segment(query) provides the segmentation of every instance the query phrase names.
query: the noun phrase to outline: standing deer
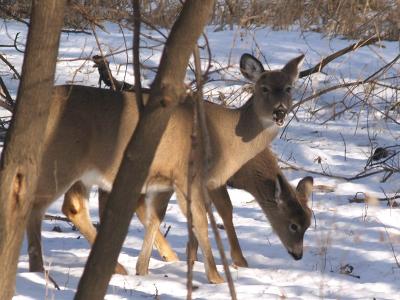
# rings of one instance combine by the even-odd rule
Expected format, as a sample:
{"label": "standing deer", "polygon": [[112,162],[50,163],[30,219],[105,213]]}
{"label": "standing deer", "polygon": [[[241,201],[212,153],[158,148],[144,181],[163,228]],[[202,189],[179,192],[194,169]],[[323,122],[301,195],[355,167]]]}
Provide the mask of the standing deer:
{"label": "standing deer", "polygon": [[[230,186],[244,189],[251,193],[259,203],[284,245],[295,259],[301,258],[303,236],[309,224],[298,226],[296,230],[287,230],[291,226],[296,226],[297,222],[292,222],[294,218],[307,223],[311,216],[307,203],[307,198],[311,192],[312,184],[312,178],[305,178],[299,183],[296,193],[284,178],[278,167],[276,159],[268,148],[262,152],[243,166],[228,182]],[[154,242],[162,258],[167,261],[175,261],[179,259],[161,233],[156,228],[164,217],[167,202],[172,194],[170,191],[158,194],[152,204],[153,208],[147,208],[144,201],[145,197],[141,197],[136,211],[141,223],[147,227],[148,236],[144,241],[141,253],[137,263],[137,274],[142,275],[147,273],[152,246]],[[232,221],[232,205],[225,186],[213,191],[213,202],[223,220],[231,247],[231,255],[234,265],[244,267],[249,266],[242,253]],[[97,55],[92,58],[99,71],[99,82],[104,81],[106,85],[111,86],[111,80],[115,80],[106,68],[107,59]],[[99,213],[101,217],[108,196],[106,192],[99,190]],[[134,90],[132,85],[125,83],[120,90]],[[125,269],[118,263],[116,271],[120,273],[126,273]],[[94,228],[81,229],[85,231],[91,231],[91,237],[96,235]],[[74,210],[84,209],[86,205],[80,204]],[[69,210],[67,200],[64,207],[67,214]],[[277,197],[275,190],[280,192]],[[303,206],[300,210],[298,203]],[[283,180],[278,180],[279,175]],[[152,231],[156,231],[156,237]],[[88,220],[84,223],[90,224]],[[150,209],[150,213],[146,213]]]}
{"label": "standing deer", "polygon": [[[43,271],[40,230],[42,218],[47,207],[74,184],[79,184],[83,195],[93,185],[97,185],[104,190],[110,191],[121,161],[124,150],[138,122],[139,113],[134,94],[115,92],[88,87],[76,86],[58,86],[53,93],[53,105],[51,109],[51,116],[45,136],[45,151],[37,189],[27,228],[30,271]],[[302,55],[288,62],[282,70],[265,71],[261,63],[251,55],[246,54],[241,57],[240,66],[243,74],[255,83],[254,94],[243,107],[236,109],[229,109],[209,102],[205,103],[206,120],[209,129],[213,157],[207,182],[207,187],[212,190],[224,185],[231,176],[244,164],[266,148],[268,144],[276,135],[292,103],[291,89],[298,76],[298,69],[304,58]],[[181,210],[186,213],[187,176],[193,118],[193,103],[188,100],[175,108],[160,142],[149,170],[149,174],[142,191],[150,199],[158,193],[175,190]],[[217,271],[208,236],[208,222],[202,198],[201,176],[203,166],[196,162],[194,167],[196,172],[193,182],[191,208],[193,212],[193,223],[195,235],[203,252],[205,268],[208,280],[212,283],[219,283],[224,281]],[[70,201],[74,201],[73,193],[66,193]],[[78,227],[79,217],[72,220]],[[197,157],[194,162],[202,161]]]}

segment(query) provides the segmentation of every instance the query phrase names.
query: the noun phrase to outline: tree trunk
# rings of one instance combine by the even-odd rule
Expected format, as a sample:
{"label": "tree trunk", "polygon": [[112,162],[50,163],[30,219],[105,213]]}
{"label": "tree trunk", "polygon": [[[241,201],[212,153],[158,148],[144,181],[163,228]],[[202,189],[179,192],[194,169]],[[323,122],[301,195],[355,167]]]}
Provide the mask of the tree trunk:
{"label": "tree trunk", "polygon": [[214,0],[187,0],[184,4],[180,15],[172,28],[164,49],[157,75],[152,85],[149,102],[146,106],[133,136],[126,149],[122,163],[113,186],[104,214],[104,218],[81,279],[78,286],[78,290],[75,299],[103,299],[116,262],[128,229],[131,218],[149,169],[159,142],[165,130],[171,113],[179,102],[180,98],[186,95],[183,82],[189,58],[194,46],[211,14]]}
{"label": "tree trunk", "polygon": [[0,271],[0,299],[9,299],[13,296],[18,258],[28,215],[29,215],[36,186],[38,171],[41,160],[43,144],[42,137],[49,119],[49,111],[59,43],[60,31],[62,26],[65,0],[36,0],[32,4],[31,20],[22,72],[22,78],[19,87],[15,112],[7,136],[0,164]]}

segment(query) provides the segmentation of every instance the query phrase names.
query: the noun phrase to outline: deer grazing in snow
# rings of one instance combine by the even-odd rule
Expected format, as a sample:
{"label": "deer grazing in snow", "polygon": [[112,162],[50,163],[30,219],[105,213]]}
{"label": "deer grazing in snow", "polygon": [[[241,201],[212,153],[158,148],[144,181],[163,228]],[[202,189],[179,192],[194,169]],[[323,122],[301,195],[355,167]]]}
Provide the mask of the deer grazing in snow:
{"label": "deer grazing in snow", "polygon": [[[27,228],[29,261],[31,271],[43,271],[40,230],[44,213],[48,206],[65,192],[67,203],[75,202],[74,190],[67,191],[73,186],[79,186],[81,195],[85,195],[92,185],[98,185],[102,190],[110,191],[117,172],[126,146],[137,124],[139,115],[134,93],[122,93],[81,86],[59,86],[54,89],[51,111],[52,118],[44,135],[45,151],[35,197]],[[220,187],[246,163],[266,148],[268,144],[276,135],[292,104],[291,89],[298,76],[298,69],[304,58],[302,55],[288,62],[281,70],[265,71],[261,63],[250,55],[246,54],[241,57],[240,65],[243,74],[255,83],[254,94],[243,107],[236,109],[229,109],[209,102],[205,103],[206,120],[210,134],[213,159],[208,173],[207,188],[212,191]],[[183,213],[186,213],[186,200],[188,163],[191,146],[191,136],[193,120],[193,103],[188,100],[175,108],[151,164],[148,177],[142,191],[149,199],[161,192],[175,191]],[[192,185],[192,194],[191,209],[193,213],[194,232],[203,253],[205,267],[208,280],[212,283],[219,283],[224,281],[217,271],[208,236],[208,226],[206,213],[202,199],[201,176],[195,176]],[[70,208],[71,219],[79,228],[86,216],[79,215],[72,204]],[[203,172],[201,163],[194,164],[197,175]],[[64,212],[69,209],[64,207]]]}
{"label": "deer grazing in snow", "polygon": [[[310,225],[311,215],[311,210],[308,206],[308,199],[313,189],[313,177],[304,177],[298,184],[295,191],[283,176],[272,151],[267,148],[248,162],[227,181],[229,186],[245,190],[253,195],[265,214],[272,227],[291,256],[297,260],[301,259],[303,254],[303,243],[304,233]],[[168,202],[172,192],[157,195],[149,207],[141,197],[139,206],[136,211],[140,220],[146,228],[142,249],[137,261],[136,270],[138,276],[147,274],[152,247],[154,242],[161,256],[168,261],[177,260],[177,256],[159,230],[159,226],[164,217]],[[223,221],[231,249],[231,257],[234,265],[247,268],[247,262],[243,255],[233,224],[233,208],[225,185],[210,192],[212,200]],[[99,207],[105,207],[102,203]]]}

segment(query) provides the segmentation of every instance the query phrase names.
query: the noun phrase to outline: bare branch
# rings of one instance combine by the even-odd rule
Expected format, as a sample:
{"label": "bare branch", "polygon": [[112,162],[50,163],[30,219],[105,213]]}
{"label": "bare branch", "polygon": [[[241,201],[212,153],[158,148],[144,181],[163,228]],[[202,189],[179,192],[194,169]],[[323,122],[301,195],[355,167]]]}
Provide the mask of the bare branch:
{"label": "bare branch", "polygon": [[205,184],[205,181],[208,176],[209,168],[210,168],[209,163],[212,159],[211,154],[211,150],[210,137],[208,131],[203,99],[202,86],[202,79],[199,49],[196,45],[194,52],[195,71],[197,86],[196,101],[195,108],[196,106],[199,120],[199,126],[202,137],[204,149],[203,158],[204,172],[202,180],[202,185],[205,205],[211,226],[213,230],[215,238],[220,254],[228,284],[232,300],[236,300],[237,298],[234,285],[225,253],[215,218],[212,211],[212,204],[208,190]]}
{"label": "bare branch", "polygon": [[357,50],[362,47],[372,44],[376,43],[376,42],[381,40],[381,37],[375,36],[364,40],[362,40],[349,46],[338,51],[324,58],[316,65],[311,68],[308,69],[300,72],[299,77],[300,78],[307,76],[308,76],[314,73],[319,72],[329,63],[339,57],[349,52]]}
{"label": "bare branch", "polygon": [[19,73],[11,63],[1,54],[0,53],[0,58],[3,62],[7,64],[14,73],[19,80],[21,79],[21,77]]}
{"label": "bare branch", "polygon": [[142,92],[141,78],[140,67],[140,58],[139,54],[140,36],[141,17],[139,0],[133,0],[133,21],[134,25],[133,46],[133,63],[135,82],[135,88],[136,98],[138,105],[140,111],[143,111],[144,107],[143,97]]}
{"label": "bare branch", "polygon": [[8,89],[0,75],[0,82],[1,92],[4,93],[5,102],[1,101],[0,104],[0,106],[6,109],[11,112],[13,112],[14,108],[14,103],[16,102],[12,98],[8,90]]}
{"label": "bare branch", "polygon": [[315,174],[327,177],[344,180],[347,181],[352,181],[367,177],[381,173],[385,172],[388,170],[381,169],[374,171],[363,171],[354,176],[350,177],[334,174],[329,174],[324,172],[320,172],[308,169],[292,164],[281,159],[277,159],[280,160],[278,161],[286,165],[291,169],[293,169],[297,171],[303,171],[308,173]]}

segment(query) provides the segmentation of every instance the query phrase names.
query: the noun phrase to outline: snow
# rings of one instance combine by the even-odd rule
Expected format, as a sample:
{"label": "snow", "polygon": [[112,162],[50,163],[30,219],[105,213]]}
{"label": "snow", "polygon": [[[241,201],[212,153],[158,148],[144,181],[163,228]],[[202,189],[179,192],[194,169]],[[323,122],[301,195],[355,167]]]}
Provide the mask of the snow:
{"label": "snow", "polygon": [[[383,173],[349,182],[338,177],[352,177],[362,172],[373,149],[398,144],[400,136],[399,117],[395,111],[390,111],[392,119],[383,119],[382,112],[387,111],[387,102],[396,98],[399,91],[370,87],[374,92],[368,101],[374,104],[376,110],[369,109],[359,110],[363,103],[356,103],[368,96],[368,86],[352,89],[346,105],[356,105],[334,119],[329,119],[333,112],[343,109],[341,101],[349,89],[338,89],[302,105],[280,138],[274,141],[272,147],[281,160],[309,171],[324,173],[330,176],[289,169],[283,164],[285,174],[294,186],[303,176],[312,175],[316,185],[330,187],[334,192],[315,190],[310,203],[315,217],[305,236],[303,260],[295,261],[289,256],[258,206],[247,192],[229,189],[234,206],[234,221],[241,245],[250,267],[231,270],[239,299],[274,299],[278,298],[299,299],[400,299],[400,267],[396,265],[395,256],[400,260],[400,210],[381,202],[376,205],[349,203],[349,199],[362,192],[375,197],[392,196],[399,192],[399,174],[394,174],[385,182],[381,182]],[[293,31],[273,31],[268,28],[213,32],[213,27],[207,27],[214,68],[232,66],[212,75],[212,81],[204,87],[210,99],[217,101],[219,93],[234,92],[232,97],[227,96],[228,103],[240,105],[247,95],[238,95],[244,79],[239,75],[238,63],[241,53],[250,52],[259,57],[267,68],[277,68],[300,53],[306,53],[305,69],[319,62],[322,58],[355,42],[339,38],[326,39],[320,33]],[[119,261],[128,268],[129,276],[113,275],[105,299],[182,299],[186,297],[186,277],[185,246],[187,238],[185,221],[173,196],[170,202],[166,217],[160,228],[164,233],[169,225],[168,239],[182,261],[171,263],[163,262],[154,250],[150,264],[150,274],[144,277],[134,276],[136,260],[140,249],[144,231],[137,218],[133,218]],[[72,299],[89,253],[89,245],[68,223],[61,221],[44,221],[42,236],[46,267],[62,289],[55,290],[42,274],[28,272],[28,257],[24,240],[18,265],[15,299]],[[328,64],[321,73],[299,80],[295,100],[304,98],[324,88],[344,82],[366,78],[399,54],[399,43],[382,41],[381,46],[368,46],[343,56]],[[58,85],[67,82],[97,86],[98,76],[92,62],[84,60],[99,52],[93,37],[82,34],[62,34],[56,78]],[[229,299],[227,284],[213,285],[207,282],[201,257],[194,267],[194,299]],[[104,52],[118,51],[126,47],[119,26],[106,23],[107,32],[97,31]],[[146,39],[143,43],[154,45],[154,49],[143,49],[141,59],[148,68],[143,71],[143,83],[148,86],[154,77],[151,67],[157,66],[162,51],[157,42]],[[0,44],[12,44],[15,34],[20,32],[18,41],[23,50],[27,29],[24,24],[3,20],[0,26]],[[126,66],[127,54],[121,53],[110,58],[112,72],[119,78],[133,83],[132,65]],[[6,65],[0,63],[0,73],[14,98],[19,84]],[[0,48],[1,52],[20,71],[23,56],[13,48]],[[380,81],[399,87],[399,80],[389,76],[400,76],[400,67],[397,62]],[[94,220],[98,221],[96,195],[93,191],[90,203],[90,210]],[[58,199],[47,213],[60,216],[62,199]],[[216,246],[213,240],[213,248],[219,270],[223,271]],[[145,29],[146,34],[161,40],[162,36],[158,33]],[[126,29],[124,33],[129,46],[133,34]],[[229,251],[226,235],[221,231],[227,255]],[[346,264],[354,268],[350,274],[345,273]],[[59,226],[62,232],[53,231],[54,226]],[[188,72],[188,82],[194,76]],[[325,106],[337,102],[335,107]],[[260,55],[260,48],[267,61]],[[324,107],[317,112],[312,113],[315,109]]]}

